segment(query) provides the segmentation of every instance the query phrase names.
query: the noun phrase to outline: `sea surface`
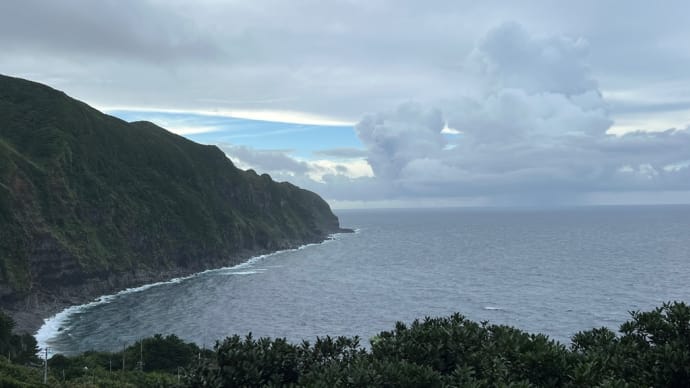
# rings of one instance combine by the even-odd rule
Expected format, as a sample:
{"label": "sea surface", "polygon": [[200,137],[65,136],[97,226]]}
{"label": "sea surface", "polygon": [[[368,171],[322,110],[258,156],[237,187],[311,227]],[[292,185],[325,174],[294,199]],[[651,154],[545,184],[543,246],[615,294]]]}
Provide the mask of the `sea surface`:
{"label": "sea surface", "polygon": [[514,209],[338,210],[342,226],[357,229],[355,234],[338,234],[327,242],[256,258],[248,263],[107,296],[88,305],[71,308],[46,322],[37,335],[40,346],[49,346],[52,353],[72,354],[92,349],[113,351],[138,339],[158,333],[171,333],[210,348],[217,340],[233,334],[289,338],[295,342],[327,335],[361,336],[364,344],[380,331],[392,329],[397,321],[407,322],[427,316],[442,316],[458,312],[473,320],[512,325],[527,331],[544,333],[566,344],[575,332],[605,325],[615,330],[629,318],[629,310],[648,310],[670,300],[690,301],[690,206],[667,206],[627,207],[585,207],[542,210]]}

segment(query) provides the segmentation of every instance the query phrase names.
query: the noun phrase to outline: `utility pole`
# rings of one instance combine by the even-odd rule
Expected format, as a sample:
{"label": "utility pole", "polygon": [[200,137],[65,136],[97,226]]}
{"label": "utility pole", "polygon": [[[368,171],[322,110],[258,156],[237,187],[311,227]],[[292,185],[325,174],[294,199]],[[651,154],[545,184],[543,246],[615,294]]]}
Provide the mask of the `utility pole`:
{"label": "utility pole", "polygon": [[44,376],[43,383],[46,384],[47,384],[48,363],[48,347],[46,347],[45,350],[44,369]]}
{"label": "utility pole", "polygon": [[140,371],[143,372],[143,339],[140,339],[140,360],[139,364],[140,368]]}
{"label": "utility pole", "polygon": [[126,345],[127,344],[123,343],[122,360],[122,370],[123,374],[125,370],[125,347]]}

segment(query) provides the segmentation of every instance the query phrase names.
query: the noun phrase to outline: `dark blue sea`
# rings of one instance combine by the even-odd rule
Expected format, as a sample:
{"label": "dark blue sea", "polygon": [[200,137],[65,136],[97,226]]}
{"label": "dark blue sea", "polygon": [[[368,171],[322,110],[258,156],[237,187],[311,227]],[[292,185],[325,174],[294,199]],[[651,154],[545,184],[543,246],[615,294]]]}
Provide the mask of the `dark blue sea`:
{"label": "dark blue sea", "polygon": [[254,259],[238,267],[221,269],[107,297],[85,306],[74,307],[49,320],[37,335],[41,346],[49,345],[53,352],[69,354],[92,349],[117,351],[122,345],[156,333],[174,333],[186,340],[210,347],[218,340],[233,334],[280,337],[295,341],[329,335],[360,336],[365,344],[380,331],[392,329],[396,321],[408,322],[426,316],[442,316],[458,312],[473,320],[512,325],[527,331],[544,333],[566,344],[575,332],[603,326],[615,329],[629,318],[629,310],[648,310],[666,301],[681,300],[690,302],[690,206],[624,206],[551,209],[473,209],[361,210],[337,211],[342,226],[356,229],[358,233],[335,235],[331,241]]}

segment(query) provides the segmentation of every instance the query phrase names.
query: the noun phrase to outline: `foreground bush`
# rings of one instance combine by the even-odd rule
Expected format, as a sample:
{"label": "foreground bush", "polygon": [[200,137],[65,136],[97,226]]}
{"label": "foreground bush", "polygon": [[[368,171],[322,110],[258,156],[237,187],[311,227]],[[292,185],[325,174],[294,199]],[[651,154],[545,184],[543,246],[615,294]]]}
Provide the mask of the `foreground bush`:
{"label": "foreground bush", "polygon": [[288,343],[285,339],[275,339],[232,336],[216,345],[214,357],[188,374],[186,382],[189,386],[225,387],[230,386],[284,386],[289,385],[335,387],[559,387],[690,387],[690,307],[683,303],[669,303],[649,312],[632,312],[630,321],[622,325],[618,335],[606,328],[594,329],[576,334],[569,348],[540,334],[530,334],[508,326],[473,322],[458,314],[449,317],[418,320],[409,325],[398,323],[394,330],[381,333],[371,340],[371,350],[362,349],[357,338],[318,339],[313,346],[307,342],[297,345]]}
{"label": "foreground bush", "polygon": [[[282,339],[231,336],[216,344],[214,351],[204,350],[173,335],[148,338],[125,349],[125,371],[121,369],[122,353],[87,352],[75,357],[55,356],[49,360],[49,386],[70,387],[171,387],[175,386],[212,387],[306,386],[311,387],[690,387],[690,307],[683,303],[667,303],[651,312],[631,312],[631,320],[621,325],[618,335],[605,327],[576,333],[569,348],[540,334],[530,334],[508,326],[473,322],[458,314],[448,317],[417,320],[408,325],[399,322],[393,330],[381,333],[372,339],[370,349],[363,349],[357,337],[319,338],[313,343],[292,344]],[[8,358],[0,356],[0,387],[27,387],[42,386],[42,369],[35,364],[36,359]],[[1,344],[10,345],[13,333],[1,330],[5,339]],[[1,322],[7,328],[13,326],[11,321]],[[33,366],[18,365],[27,362]]]}

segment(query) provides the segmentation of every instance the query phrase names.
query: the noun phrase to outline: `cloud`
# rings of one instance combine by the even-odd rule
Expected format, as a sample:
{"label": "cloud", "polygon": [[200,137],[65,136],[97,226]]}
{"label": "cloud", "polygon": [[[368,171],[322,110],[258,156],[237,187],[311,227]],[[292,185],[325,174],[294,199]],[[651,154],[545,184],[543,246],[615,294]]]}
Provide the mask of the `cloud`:
{"label": "cloud", "polygon": [[[502,88],[570,94],[592,89],[595,77],[604,92],[628,93],[633,98],[614,117],[620,120],[647,109],[656,109],[646,120],[684,126],[668,109],[689,112],[680,105],[666,105],[670,84],[676,89],[675,101],[690,101],[690,44],[687,39],[690,27],[682,17],[688,13],[688,3],[672,0],[657,8],[642,2],[605,2],[589,0],[564,4],[540,0],[520,4],[495,0],[481,2],[438,0],[427,3],[405,0],[315,2],[310,0],[281,1],[265,0],[250,2],[132,0],[96,2],[88,0],[41,1],[0,1],[0,72],[46,82],[92,104],[104,107],[139,107],[204,112],[239,112],[253,118],[290,112],[290,119],[304,118],[304,114],[336,122],[355,122],[366,112],[385,112],[406,99],[441,108],[443,100],[477,96],[475,74],[468,74],[467,57],[473,58],[475,67]],[[486,28],[508,20],[519,21],[486,34]],[[660,127],[653,122],[645,127]]]}
{"label": "cloud", "polygon": [[[395,110],[366,116],[355,127],[369,154],[367,158],[377,178],[395,188],[398,197],[469,196],[484,196],[499,201],[517,202],[570,201],[596,191],[690,190],[688,162],[690,146],[690,130],[670,130],[655,133],[637,132],[616,136],[606,133],[613,124],[608,107],[587,67],[587,43],[581,39],[562,37],[534,37],[517,24],[504,24],[491,31],[479,43],[467,60],[473,67],[482,81],[483,93],[476,97],[447,101],[442,110],[425,108],[419,104],[405,103]],[[444,120],[451,127],[460,131],[461,135],[449,140],[441,136]]]}
{"label": "cloud", "polygon": [[520,26],[512,23],[500,25],[486,34],[463,62],[473,70],[482,93],[445,100],[439,109],[419,102],[406,102],[392,109],[366,115],[355,125],[355,131],[365,150],[339,147],[315,153],[326,158],[317,160],[298,160],[285,151],[258,151],[243,147],[224,148],[229,156],[280,179],[285,179],[318,192],[329,199],[345,206],[364,203],[419,204],[545,204],[584,203],[598,199],[610,203],[610,193],[619,193],[629,202],[633,193],[649,201],[645,192],[664,192],[666,198],[679,198],[670,194],[690,191],[690,129],[671,129],[659,132],[630,132],[618,137],[608,132],[613,123],[608,105],[587,65],[587,43],[580,38],[535,36]]}
{"label": "cloud", "polygon": [[324,182],[328,177],[337,176],[345,177],[349,179],[368,178],[373,176],[373,172],[369,164],[364,159],[352,159],[345,161],[322,160],[314,160],[305,162],[310,166],[307,176],[311,179],[317,182]]}
{"label": "cloud", "polygon": [[289,151],[279,150],[259,150],[244,146],[221,144],[220,147],[228,156],[232,160],[241,168],[253,168],[265,172],[280,172],[295,175],[306,174],[310,167],[305,163],[288,156]]}
{"label": "cloud", "polygon": [[205,38],[201,29],[175,10],[158,6],[153,2],[131,0],[96,2],[77,0],[68,0],[57,2],[49,2],[34,0],[24,0],[20,2],[10,1],[0,3],[0,41],[5,49],[20,52],[27,46],[51,55],[63,55],[67,53],[79,58],[96,55],[100,58],[106,57],[148,62],[159,64],[164,61],[187,61],[192,58],[208,60],[223,55],[221,47]]}
{"label": "cloud", "polygon": [[582,38],[573,39],[566,36],[552,36],[544,38],[533,36],[519,24],[513,22],[504,24],[489,31],[470,55],[471,64],[491,82],[493,87],[501,89],[520,89],[528,93],[547,92],[569,95],[577,95],[596,88],[597,84],[592,78],[585,59],[588,51],[588,42]]}
{"label": "cloud", "polygon": [[367,159],[377,177],[384,179],[393,179],[399,176],[400,172],[412,160],[442,151],[447,142],[441,133],[445,124],[440,111],[435,109],[427,110],[414,103],[407,103],[400,106],[394,111],[365,116],[355,127],[355,131],[368,151]]}
{"label": "cloud", "polygon": [[222,132],[216,120],[192,123],[173,117],[177,130],[199,141],[224,143],[226,153],[240,164],[300,184],[338,201],[394,201],[411,204],[420,199],[450,203],[462,197],[473,203],[524,201],[576,201],[575,197],[594,198],[593,192],[677,192],[688,189],[688,131],[685,127],[690,113],[690,57],[690,25],[683,20],[689,9],[687,3],[673,0],[658,8],[642,2],[604,2],[589,0],[564,4],[541,0],[522,4],[491,0],[482,2],[440,0],[424,3],[407,0],[313,2],[309,0],[247,2],[132,0],[96,2],[85,0],[50,1],[0,1],[0,72],[45,82],[99,107],[128,107],[165,112],[187,112],[318,123],[358,123],[355,130],[363,149],[355,139],[344,135],[328,145],[314,139],[305,153],[275,150],[314,138],[313,133],[335,128],[275,127],[237,132],[224,120]]}
{"label": "cloud", "polygon": [[314,184],[322,184],[331,177],[342,177],[348,180],[373,176],[373,172],[367,162],[361,159],[352,159],[345,161],[334,161],[325,159],[313,160],[300,160],[290,155],[291,150],[259,150],[251,147],[225,144],[219,144],[220,147],[226,154],[239,168],[248,169],[254,169],[261,173],[268,173],[278,180],[287,180],[300,183],[310,187],[319,187]]}
{"label": "cloud", "polygon": [[339,158],[361,158],[366,156],[367,152],[364,150],[356,148],[340,147],[342,148],[334,148],[315,151],[314,154],[321,156]]}

